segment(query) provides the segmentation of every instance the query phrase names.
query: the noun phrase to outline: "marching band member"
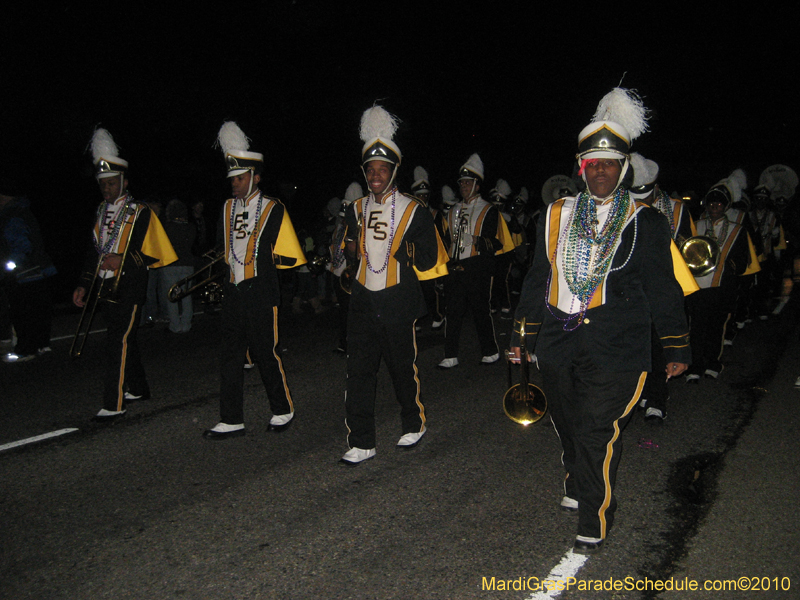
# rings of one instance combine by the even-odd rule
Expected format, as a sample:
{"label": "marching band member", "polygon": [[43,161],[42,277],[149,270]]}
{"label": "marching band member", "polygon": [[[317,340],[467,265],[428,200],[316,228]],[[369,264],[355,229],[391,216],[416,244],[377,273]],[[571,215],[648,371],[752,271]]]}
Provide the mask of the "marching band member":
{"label": "marching band member", "polygon": [[738,200],[741,194],[740,182],[732,177],[719,182],[709,190],[704,199],[705,210],[696,223],[697,233],[712,239],[719,247],[719,259],[716,268],[706,274],[695,277],[700,290],[688,298],[687,305],[691,323],[691,344],[694,361],[686,377],[687,383],[698,383],[701,375],[716,379],[724,368],[720,360],[723,349],[726,324],[736,306],[738,276],[748,273],[748,266],[753,273],[759,270],[755,249],[744,224],[731,221],[727,212],[733,202]]}
{"label": "marching band member", "polygon": [[219,132],[218,142],[224,154],[233,197],[227,200],[223,208],[217,244],[224,249],[228,274],[224,289],[221,323],[222,342],[221,355],[220,422],[203,434],[206,439],[218,440],[245,435],[243,403],[243,366],[248,353],[258,367],[272,412],[268,431],[279,432],[286,430],[294,420],[294,406],[278,349],[278,307],[281,301],[277,269],[305,264],[305,257],[285,208],[279,200],[264,195],[258,187],[263,169],[263,154],[250,151],[248,139],[235,122],[224,122]]}
{"label": "marching band member", "polygon": [[[635,200],[657,210],[668,221],[673,239],[687,239],[696,234],[695,226],[688,211],[681,202],[673,200],[659,189],[657,182],[659,167],[656,162],[648,159],[638,153],[632,153],[630,161],[633,172],[633,180],[630,192],[631,197]],[[667,381],[662,374],[666,367],[666,360],[654,324],[651,333],[651,369],[647,376],[639,405],[645,409],[645,421],[654,424],[662,424],[667,415],[666,404],[669,397]]]}
{"label": "marching band member", "polygon": [[73,303],[83,309],[89,300],[86,292],[94,286],[98,290],[102,279],[104,289],[113,288],[113,281],[118,280],[116,295],[111,302],[103,302],[102,312],[108,325],[104,344],[103,407],[92,420],[109,423],[126,413],[125,402],[150,399],[150,390],[141,360],[137,339],[137,332],[141,318],[141,308],[147,298],[148,268],[155,268],[176,262],[177,257],[158,219],[147,206],[136,202],[128,191],[128,161],[120,158],[117,146],[107,129],[97,128],[92,136],[91,147],[96,175],[103,201],[98,207],[93,234],[93,249],[89,254],[79,283],[73,293]]}
{"label": "marching band member", "polygon": [[[495,313],[499,310],[502,318],[511,319],[511,298],[510,279],[513,257],[512,253],[498,253],[495,257],[495,265],[491,290],[491,312]],[[491,202],[498,211],[500,216],[508,226],[513,227],[512,220],[512,213],[510,204],[512,191],[509,184],[503,179],[499,179],[489,194]],[[521,231],[513,231],[519,234]]]}
{"label": "marching band member", "polygon": [[440,245],[430,212],[415,199],[398,191],[395,181],[402,154],[392,139],[397,127],[397,119],[377,104],[362,115],[359,135],[363,141],[362,166],[369,193],[349,206],[346,213],[348,250],[352,256],[358,252],[357,272],[352,285],[348,323],[347,389],[345,402],[348,450],[340,460],[343,465],[355,466],[376,456],[376,436],[374,415],[377,374],[382,357],[386,362],[401,409],[402,434],[396,448],[407,450],[416,446],[426,431],[425,411],[420,396],[420,385],[416,363],[417,350],[414,322],[427,312],[416,271],[435,270],[440,261]]}
{"label": "marching band member", "polygon": [[501,241],[497,238],[499,211],[480,196],[480,191],[484,178],[484,166],[478,154],[473,154],[459,170],[459,188],[462,199],[448,212],[448,229],[450,233],[450,251],[449,274],[445,281],[445,293],[447,304],[447,324],[445,328],[445,358],[437,365],[441,369],[451,369],[459,364],[458,355],[461,327],[467,311],[471,311],[477,332],[482,355],[481,364],[493,364],[499,360],[499,351],[496,341],[490,306],[491,287],[495,253],[503,248]]}
{"label": "marching band member", "polygon": [[[411,187],[413,196],[419,199],[423,205],[430,211],[437,229],[440,239],[444,234],[444,221],[442,213],[431,204],[431,187],[427,171],[419,166],[414,168],[414,181]],[[431,317],[433,330],[440,330],[444,321],[444,302],[439,290],[441,279],[428,279],[420,282],[428,313]]]}
{"label": "marching band member", "polygon": [[331,258],[328,267],[335,279],[334,289],[339,307],[337,316],[338,328],[338,343],[336,351],[346,355],[347,349],[347,322],[353,273],[348,268],[345,252],[345,237],[347,229],[347,223],[345,219],[346,208],[363,195],[362,187],[357,182],[353,182],[348,187],[342,202],[329,249]]}
{"label": "marching band member", "polygon": [[667,376],[679,376],[691,362],[681,286],[675,278],[669,228],[663,217],[634,201],[622,183],[629,169],[630,141],[646,129],[645,110],[637,96],[618,87],[602,100],[592,123],[579,133],[577,158],[587,189],[574,197],[567,197],[550,204],[538,227],[534,264],[526,277],[517,311],[511,352],[519,358],[519,321],[526,320],[527,347],[535,349],[554,426],[561,441],[566,472],[562,510],[578,514],[578,527],[573,552],[590,553],[600,550],[612,524],[616,507],[614,488],[621,447],[620,434],[638,400],[650,362],[650,323],[655,322],[668,361]]}
{"label": "marching band member", "polygon": [[693,236],[697,235],[695,225],[688,208],[682,201],[670,198],[668,194],[661,190],[657,182],[659,171],[659,167],[657,163],[644,157],[637,153],[631,153],[631,165],[634,171],[634,178],[630,193],[633,198],[657,210],[662,214],[666,216],[669,221],[672,238],[678,243]]}

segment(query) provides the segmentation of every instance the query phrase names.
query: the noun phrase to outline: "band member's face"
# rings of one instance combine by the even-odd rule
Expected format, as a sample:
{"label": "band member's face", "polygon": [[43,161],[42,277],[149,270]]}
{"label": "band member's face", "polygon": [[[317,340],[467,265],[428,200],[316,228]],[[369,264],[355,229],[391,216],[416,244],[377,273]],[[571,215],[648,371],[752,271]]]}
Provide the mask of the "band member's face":
{"label": "band member's face", "polygon": [[611,195],[617,187],[617,183],[621,172],[621,166],[620,161],[613,159],[602,158],[587,161],[584,172],[587,185],[592,195],[598,198],[604,199]]}
{"label": "band member's face", "polygon": [[718,202],[714,201],[709,203],[707,207],[707,212],[711,220],[714,221],[722,217],[725,211],[725,206],[722,202]]}
{"label": "band member's face", "polygon": [[366,181],[371,192],[376,196],[380,196],[386,192],[392,178],[394,167],[391,163],[379,160],[373,160],[366,164],[365,169]]}
{"label": "band member's face", "polygon": [[[248,196],[248,192],[252,193],[260,181],[260,175],[252,175],[252,172],[248,170],[244,173],[230,178],[232,193],[234,198],[244,199]],[[252,177],[253,181],[253,188],[250,187]]]}
{"label": "band member's face", "polygon": [[472,196],[476,195],[479,189],[479,185],[476,179],[466,178],[468,179],[461,179],[458,181],[460,194],[464,200],[469,200]]}
{"label": "band member's face", "polygon": [[127,187],[127,180],[117,175],[114,176],[98,179],[98,183],[103,199],[107,202],[113,202],[119,198]]}

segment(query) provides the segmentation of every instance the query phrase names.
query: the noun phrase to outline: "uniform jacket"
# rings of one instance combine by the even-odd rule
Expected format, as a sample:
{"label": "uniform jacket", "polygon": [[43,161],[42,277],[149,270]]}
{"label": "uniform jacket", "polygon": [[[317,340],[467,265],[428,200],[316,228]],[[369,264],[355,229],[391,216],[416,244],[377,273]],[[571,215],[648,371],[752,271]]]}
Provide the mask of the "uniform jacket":
{"label": "uniform jacket", "polygon": [[[247,232],[248,240],[245,255],[236,254],[243,264],[243,278],[236,284],[233,270],[236,266],[231,251],[232,237],[236,235],[236,222],[231,229],[231,221],[235,219],[236,199],[226,200],[218,230],[218,245],[223,248],[226,264],[230,270],[227,285],[232,286],[236,285],[259,291],[265,295],[265,299],[271,307],[280,305],[280,292],[277,268],[286,268],[305,263],[299,243],[284,206],[279,200],[262,194],[261,216],[253,231]],[[250,202],[258,201],[257,196],[251,196]],[[286,252],[283,248],[292,249]]]}
{"label": "uniform jacket", "polygon": [[[565,331],[562,320],[569,316],[547,301],[546,294],[550,289],[552,246],[558,239],[575,199],[566,198],[549,205],[546,215],[539,222],[534,262],[524,281],[520,302],[515,315],[515,334],[512,338],[512,346],[519,345],[519,321],[524,318],[527,323],[527,349],[535,352],[540,364],[563,364],[574,356],[588,356],[597,367],[609,371],[649,371],[651,366],[650,351],[651,320],[657,330],[668,362],[691,363],[682,289],[674,276],[669,225],[661,214],[642,205],[637,206],[633,216],[625,226],[604,282],[602,301],[592,303],[580,325],[572,331]],[[574,320],[567,327],[576,325]]]}
{"label": "uniform jacket", "polygon": [[[383,240],[383,232],[388,230],[384,222],[379,228],[372,224],[368,213],[364,222],[364,211],[369,197],[360,198],[347,207],[345,215],[348,227],[347,239],[354,239],[358,231],[359,266],[352,287],[350,310],[354,313],[361,311],[375,315],[389,323],[419,318],[426,313],[426,307],[417,275],[414,269],[426,271],[436,266],[438,254],[438,237],[430,211],[411,196],[398,193],[406,207],[402,214],[397,210],[394,235],[385,271],[385,284],[382,289],[372,290],[365,287],[367,266],[363,248],[368,252],[377,239]],[[382,262],[385,255],[377,257],[378,252],[372,252],[371,260]]]}
{"label": "uniform jacket", "polygon": [[[137,203],[131,198],[124,216],[124,223],[121,228],[116,242],[109,252],[123,254],[128,244],[128,250],[119,281],[118,294],[127,298],[136,303],[144,303],[146,297],[148,274],[148,266],[157,263],[159,258],[144,253],[143,246],[149,229],[152,213],[146,205]],[[97,247],[101,238],[101,231],[110,225],[106,222],[111,204],[103,202],[98,208],[93,234],[94,244],[87,256],[79,285],[89,290],[100,258],[100,251]]]}

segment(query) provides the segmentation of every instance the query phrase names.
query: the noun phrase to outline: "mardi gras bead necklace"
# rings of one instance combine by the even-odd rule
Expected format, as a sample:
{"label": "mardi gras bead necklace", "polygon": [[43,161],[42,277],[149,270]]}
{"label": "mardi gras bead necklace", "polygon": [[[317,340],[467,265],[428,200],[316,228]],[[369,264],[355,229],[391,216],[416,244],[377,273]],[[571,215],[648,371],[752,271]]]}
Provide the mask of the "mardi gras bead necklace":
{"label": "mardi gras bead necklace", "polygon": [[[388,244],[383,266],[376,271],[373,267],[366,246],[366,231],[362,236],[362,254],[365,256],[368,269],[375,274],[382,274],[388,266],[395,232],[396,196],[396,187],[392,189],[391,200],[391,216],[389,237]],[[374,194],[370,193],[367,201],[363,203],[363,223],[368,223],[367,216],[369,202],[374,200]]]}
{"label": "mardi gras bead necklace", "polygon": [[675,230],[675,225],[673,217],[673,207],[668,195],[664,191],[660,191],[658,196],[652,206],[667,217],[669,222],[672,237],[674,238]]}
{"label": "mardi gras bead necklace", "polygon": [[[595,202],[587,192],[580,192],[570,218],[561,234],[553,255],[552,264],[556,264],[559,246],[563,248],[561,266],[568,288],[579,304],[578,310],[573,312],[574,304],[571,304],[568,318],[561,318],[554,314],[547,301],[548,309],[555,318],[563,322],[565,331],[572,331],[580,325],[596,291],[609,273],[624,268],[630,260],[638,235],[638,224],[634,220],[634,236],[630,251],[623,264],[613,269],[611,267],[615,252],[626,224],[631,203],[627,190],[619,189],[615,195],[609,215],[600,231],[596,230],[598,223]],[[546,301],[550,297],[553,273],[552,269],[546,287]],[[577,319],[576,324],[570,328],[570,322]]]}
{"label": "mardi gras bead necklace", "polygon": [[[258,253],[258,246],[257,243],[250,259],[244,262],[237,257],[234,247],[234,231],[236,212],[236,198],[234,198],[230,213],[230,219],[229,252],[232,257],[239,265],[247,267],[256,260]],[[263,196],[259,191],[254,222],[254,230],[258,225],[262,209],[262,204]],[[243,207],[246,208],[245,202],[243,199]],[[242,226],[246,228],[246,222]]]}

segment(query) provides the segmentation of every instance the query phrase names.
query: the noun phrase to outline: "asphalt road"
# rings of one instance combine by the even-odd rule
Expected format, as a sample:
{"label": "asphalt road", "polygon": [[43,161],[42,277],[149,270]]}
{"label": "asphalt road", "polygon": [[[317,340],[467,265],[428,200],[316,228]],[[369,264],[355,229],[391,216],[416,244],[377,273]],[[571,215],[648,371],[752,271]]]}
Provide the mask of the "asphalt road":
{"label": "asphalt road", "polygon": [[[171,336],[161,326],[140,331],[153,400],[131,404],[126,419],[101,427],[88,421],[100,407],[99,336],[93,336],[82,359],[67,358],[68,339],[53,341],[53,353],[28,363],[0,366],[0,445],[71,426],[79,430],[47,442],[0,451],[2,538],[0,542],[0,598],[70,599],[131,598],[251,599],[692,598],[800,598],[800,573],[797,564],[797,410],[800,392],[793,389],[800,356],[793,312],[745,327],[725,354],[726,368],[719,381],[705,380],[695,387],[672,381],[668,421],[660,428],[645,423],[639,411],[623,434],[625,447],[618,478],[619,510],[604,551],[572,569],[576,582],[565,592],[513,588],[555,576],[569,561],[577,522],[559,511],[562,473],[559,442],[547,419],[526,428],[507,420],[500,403],[508,381],[505,365],[481,366],[473,330],[467,327],[458,369],[442,373],[434,367],[443,356],[443,335],[424,328],[418,337],[420,374],[429,430],[417,449],[403,453],[393,448],[400,435],[399,411],[384,367],[378,384],[378,441],[376,458],[354,469],[336,464],[346,450],[344,412],[345,357],[333,352],[336,340],[332,313],[296,317],[284,310],[281,328],[285,366],[296,405],[297,422],[284,434],[267,433],[269,414],[257,370],[245,374],[247,436],[219,442],[202,439],[202,431],[218,422],[217,317],[198,314],[191,333]],[[726,578],[770,578],[770,592],[581,591],[578,584]],[[59,316],[53,336],[70,335],[77,316]],[[505,347],[510,321],[496,320],[498,340]],[[788,579],[790,591],[773,590]]]}

